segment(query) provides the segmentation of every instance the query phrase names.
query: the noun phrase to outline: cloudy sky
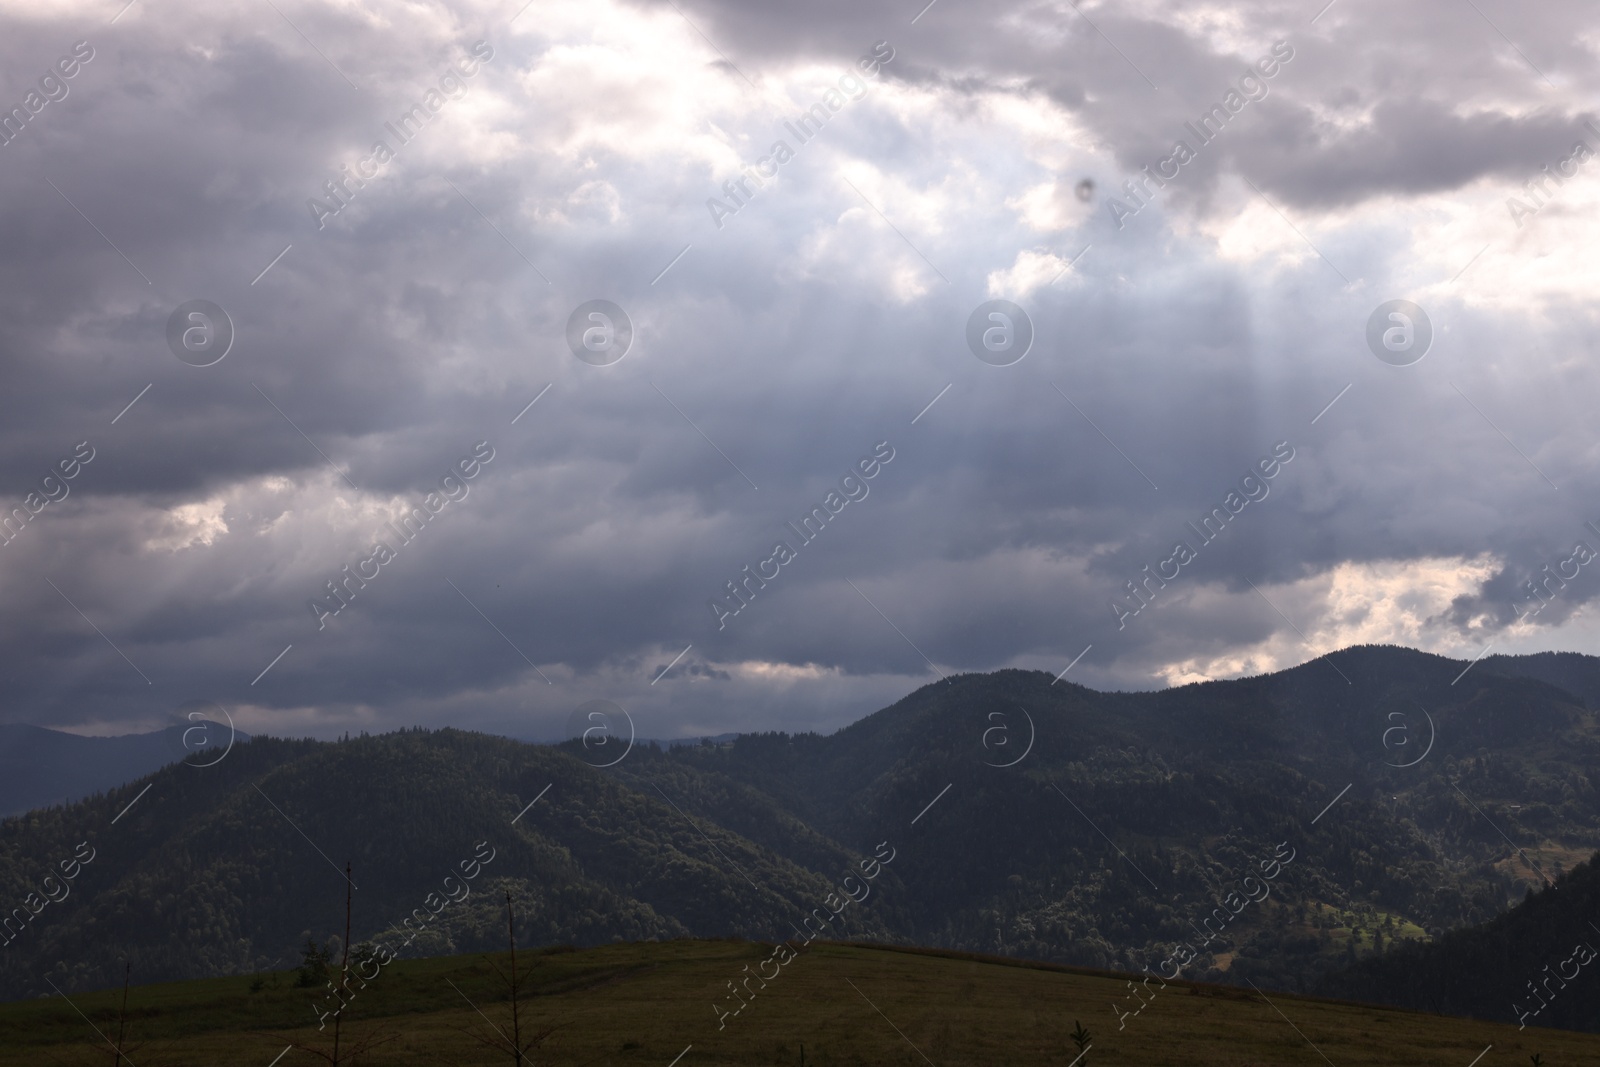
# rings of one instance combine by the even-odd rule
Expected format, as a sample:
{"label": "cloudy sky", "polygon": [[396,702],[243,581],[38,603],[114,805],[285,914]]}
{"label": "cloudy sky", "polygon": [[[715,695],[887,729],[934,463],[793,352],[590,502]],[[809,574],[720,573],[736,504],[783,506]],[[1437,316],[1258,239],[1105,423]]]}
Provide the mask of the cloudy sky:
{"label": "cloudy sky", "polygon": [[[1596,578],[1578,541],[1600,550],[1595,310],[1600,184],[1600,13],[1589,4],[1498,0],[1022,3],[700,0],[388,4],[6,1],[0,13],[0,494],[11,523],[0,551],[0,719],[102,734],[152,728],[189,700],[218,702],[247,730],[298,735],[452,724],[544,739],[588,699],[615,700],[646,736],[839,727],[944,674],[1028,666],[1099,688],[1146,688],[1274,670],[1356,642],[1395,642],[1451,655],[1597,647]],[[745,569],[771,576],[741,608],[727,588]],[[416,508],[429,520],[410,543],[386,524]],[[792,528],[816,506],[829,521],[809,543]],[[1550,566],[1547,604],[1525,586]],[[1212,541],[1189,528],[1219,508]]]}

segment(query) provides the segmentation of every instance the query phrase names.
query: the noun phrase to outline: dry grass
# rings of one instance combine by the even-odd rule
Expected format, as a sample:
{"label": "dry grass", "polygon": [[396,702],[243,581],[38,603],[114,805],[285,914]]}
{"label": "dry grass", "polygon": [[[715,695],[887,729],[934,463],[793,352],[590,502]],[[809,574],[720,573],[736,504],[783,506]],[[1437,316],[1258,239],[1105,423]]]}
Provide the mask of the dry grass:
{"label": "dry grass", "polygon": [[[1068,1035],[1079,1019],[1092,1034],[1092,1047],[1079,1067],[1111,1065],[1210,1067],[1387,1065],[1465,1067],[1492,1042],[1479,1067],[1526,1064],[1536,1050],[1550,1067],[1600,1062],[1600,1036],[1474,1022],[1274,994],[1269,1003],[1249,990],[1171,984],[1119,1030],[1112,1003],[1129,1006],[1125,978],[952,954],[821,944],[796,959],[719,1031],[714,1002],[732,1006],[727,984],[769,954],[763,946],[733,941],[621,945],[539,956],[523,1025],[558,1025],[537,1062],[552,1065],[636,1064],[665,1067],[689,1047],[678,1066],[799,1064],[802,1043],[807,1067],[901,1064],[917,1066],[1068,1065],[1076,1054]],[[267,1067],[289,1043],[318,1040],[307,992],[280,975],[278,985],[250,994],[246,978],[145,987],[133,990],[130,1049],[136,1067]],[[494,1024],[509,1029],[509,1005],[487,966],[475,956],[396,963],[354,1000],[345,1035],[384,1031],[395,1039],[360,1061],[370,1065],[498,1064],[510,1057],[488,1053],[461,1032],[490,1025],[445,980],[454,981]],[[110,1062],[110,1052],[73,1008],[55,998],[0,1006],[0,1067]],[[114,1032],[116,995],[101,992],[72,998],[103,1031]],[[293,1050],[276,1067],[299,1067],[324,1061]]]}

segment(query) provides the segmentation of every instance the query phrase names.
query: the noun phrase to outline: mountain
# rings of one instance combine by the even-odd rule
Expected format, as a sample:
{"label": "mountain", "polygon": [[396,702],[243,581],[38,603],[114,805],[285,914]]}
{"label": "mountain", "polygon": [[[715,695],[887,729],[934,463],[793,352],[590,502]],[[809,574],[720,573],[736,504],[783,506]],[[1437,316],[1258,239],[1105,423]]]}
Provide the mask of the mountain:
{"label": "mountain", "polygon": [[[1027,670],[956,676],[930,685],[832,735],[745,734],[725,743],[636,747],[611,768],[590,766],[580,743],[546,747],[457,731],[411,731],[332,743],[256,738],[213,767],[170,766],[105,796],[0,823],[0,900],[21,902],[78,849],[94,851],[61,903],[46,903],[0,953],[0,997],[113,984],[125,957],[146,980],[243,973],[294,964],[307,937],[323,942],[343,928],[343,863],[353,864],[355,939],[377,939],[410,955],[493,948],[503,890],[527,903],[526,933],[537,944],[685,937],[793,938],[810,921],[831,936],[937,946],[1128,971],[1182,968],[1184,976],[1295,990],[1399,940],[1421,940],[1499,916],[1536,880],[1586,859],[1600,844],[1600,726],[1584,698],[1503,657],[1489,670],[1403,648],[1356,647],[1271,675],[1143,693],[1100,693]],[[444,877],[492,852],[463,901],[444,903]],[[404,918],[431,916],[418,934],[396,931]]]}
{"label": "mountain", "polygon": [[[169,763],[198,758],[197,747],[206,743],[202,735],[211,731],[218,739],[230,736],[227,725],[197,721],[187,725],[176,725],[156,732],[108,737],[86,737],[29,725],[0,725],[0,816],[19,814],[33,809],[71,802],[140,778]],[[236,740],[248,740],[248,735],[238,734]]]}
{"label": "mountain", "polygon": [[[103,737],[83,736],[26,724],[0,724],[0,817],[17,815],[39,808],[68,803],[137,780],[170,763],[182,761],[204,762],[216,756],[202,751],[205,744],[223,745],[231,735],[237,744],[250,740],[250,735],[209,719],[144,733]],[[728,733],[708,738],[662,740],[654,743],[670,747],[731,741],[738,734]]]}
{"label": "mountain", "polygon": [[1449,932],[1430,944],[1406,944],[1325,977],[1317,984],[1321,993],[1492,1021],[1600,1032],[1593,1006],[1600,979],[1600,858],[1599,854],[1537,891],[1530,888],[1521,903],[1487,923]]}
{"label": "mountain", "polygon": [[[523,927],[537,941],[605,942],[614,938],[677,937],[695,930],[717,935],[768,927],[776,916],[801,913],[826,897],[833,878],[853,864],[853,856],[744,790],[746,823],[767,848],[711,825],[690,822],[656,791],[639,791],[557,749],[449,730],[431,734],[413,731],[336,743],[255,738],[212,767],[172,765],[151,776],[148,795],[140,783],[68,807],[39,811],[0,823],[0,900],[18,904],[0,960],[0,995],[15,997],[46,989],[45,977],[76,986],[104,984],[126,958],[149,978],[241,973],[298,961],[301,943],[343,930],[343,861],[354,863],[355,911],[363,936],[426,918],[409,955],[494,945],[500,922],[494,903],[507,888],[530,900]],[[684,804],[692,804],[697,782],[666,772],[658,781]],[[850,926],[860,936],[888,936],[882,921],[863,918]],[[752,881],[730,880],[728,863],[737,863]],[[513,824],[513,818],[549,787],[549,794]],[[463,883],[463,863],[483,881]],[[666,760],[649,749],[636,757]]]}
{"label": "mountain", "polygon": [[1474,668],[1508,676],[1531,678],[1546,682],[1581,698],[1589,709],[1600,708],[1600,658],[1571,652],[1547,652],[1518,656],[1495,655],[1486,657]]}

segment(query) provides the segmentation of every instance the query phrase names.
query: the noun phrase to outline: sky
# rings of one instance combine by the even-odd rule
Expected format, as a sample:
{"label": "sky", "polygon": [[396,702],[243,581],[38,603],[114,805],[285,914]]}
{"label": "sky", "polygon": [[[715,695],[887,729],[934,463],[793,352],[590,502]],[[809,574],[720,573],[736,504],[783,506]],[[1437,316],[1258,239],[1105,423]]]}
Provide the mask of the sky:
{"label": "sky", "polygon": [[1596,649],[1600,516],[1594,304],[1600,239],[1600,9],[1576,2],[934,2],[395,3],[5,2],[0,13],[0,539],[0,720],[105,735],[157,728],[197,700],[217,704],[247,732],[325,737],[423,724],[553,739],[590,700],[612,701],[640,737],[837,729],[941,677],[1020,666],[1100,689],[1147,689],[1279,670],[1355,643],[1397,643],[1447,655]]}

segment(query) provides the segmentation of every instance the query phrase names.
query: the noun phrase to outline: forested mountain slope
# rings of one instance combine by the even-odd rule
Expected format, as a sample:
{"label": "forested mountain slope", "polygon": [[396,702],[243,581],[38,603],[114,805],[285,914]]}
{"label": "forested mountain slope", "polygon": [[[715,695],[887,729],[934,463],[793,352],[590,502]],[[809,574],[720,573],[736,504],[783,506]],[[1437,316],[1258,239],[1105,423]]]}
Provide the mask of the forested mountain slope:
{"label": "forested mountain slope", "polygon": [[[463,903],[445,905],[407,952],[466,950],[494,945],[493,898],[508,887],[526,904],[530,942],[712,936],[785,937],[821,908],[838,936],[884,939],[1140,971],[1190,945],[1189,974],[1295,989],[1386,945],[1494,918],[1541,876],[1587,857],[1600,843],[1600,730],[1584,699],[1499,659],[1491,670],[1399,648],[1353,648],[1277,674],[1150,693],[1098,693],[1035,671],[958,676],[930,685],[832,735],[749,734],[723,744],[636,748],[612,768],[590,766],[580,745],[542,746],[456,731],[408,732],[329,743],[257,738],[209,769],[176,765],[105,797],[0,823],[0,893],[19,908],[82,842],[94,850],[60,903],[46,903],[0,954],[0,996],[110,983],[128,956],[146,980],[233,973],[297,962],[301,943],[343,930],[343,863],[354,865],[355,938],[383,938],[480,849],[494,851]],[[842,903],[875,855],[888,857],[860,904]],[[1239,886],[1272,871],[1262,899],[1244,902]]]}

